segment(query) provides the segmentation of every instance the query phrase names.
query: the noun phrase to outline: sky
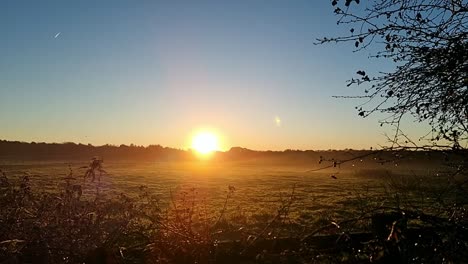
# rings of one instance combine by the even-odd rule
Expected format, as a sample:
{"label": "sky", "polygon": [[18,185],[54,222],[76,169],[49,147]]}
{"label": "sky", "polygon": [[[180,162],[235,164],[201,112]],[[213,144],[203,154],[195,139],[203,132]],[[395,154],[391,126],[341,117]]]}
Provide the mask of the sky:
{"label": "sky", "polygon": [[[375,115],[365,119],[359,118],[354,108],[360,101],[337,99],[333,95],[359,94],[362,88],[346,87],[346,82],[360,69],[377,70],[391,67],[387,62],[368,60],[369,51],[353,53],[353,43],[334,45],[314,45],[317,38],[347,33],[349,28],[337,26],[330,1],[295,0],[291,1],[272,0],[230,1],[45,1],[4,0],[0,2],[0,112],[0,139],[42,142],[77,142],[96,145],[113,144],[160,145],[186,149],[194,132],[207,129],[219,135],[222,149],[238,146],[261,150],[370,148],[387,143],[384,133],[391,133],[391,129],[379,126],[377,121],[384,116]],[[421,128],[409,120],[403,125],[409,133],[417,133]]]}

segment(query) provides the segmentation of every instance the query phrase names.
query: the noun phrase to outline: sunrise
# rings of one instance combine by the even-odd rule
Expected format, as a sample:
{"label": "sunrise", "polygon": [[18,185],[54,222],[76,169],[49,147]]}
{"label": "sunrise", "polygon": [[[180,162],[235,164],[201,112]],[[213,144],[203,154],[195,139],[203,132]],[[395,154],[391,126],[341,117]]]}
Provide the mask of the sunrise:
{"label": "sunrise", "polygon": [[217,151],[221,149],[219,149],[218,137],[214,134],[210,132],[198,132],[193,138],[192,142],[192,146],[194,150],[195,150],[201,154],[209,154],[213,152],[213,151]]}
{"label": "sunrise", "polygon": [[391,0],[197,1],[101,1],[6,0],[0,2],[0,220],[0,264],[9,263],[313,263],[468,263],[468,0]]}

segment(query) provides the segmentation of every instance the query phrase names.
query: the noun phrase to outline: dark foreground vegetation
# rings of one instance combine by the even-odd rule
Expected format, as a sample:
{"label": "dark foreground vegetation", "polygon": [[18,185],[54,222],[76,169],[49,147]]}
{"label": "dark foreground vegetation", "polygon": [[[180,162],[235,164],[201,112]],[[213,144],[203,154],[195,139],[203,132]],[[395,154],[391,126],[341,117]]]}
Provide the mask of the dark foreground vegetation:
{"label": "dark foreground vegetation", "polygon": [[[432,187],[403,178],[393,177],[388,182],[385,197],[366,197],[366,193],[362,193],[359,199],[349,201],[348,206],[356,208],[348,218],[337,219],[324,217],[312,226],[301,226],[291,220],[298,197],[295,188],[283,199],[271,217],[260,221],[261,228],[255,228],[238,213],[228,212],[227,208],[232,201],[237,187],[226,186],[225,198],[217,213],[212,213],[196,198],[200,195],[194,188],[170,195],[170,202],[166,205],[153,195],[147,187],[141,186],[135,194],[114,194],[101,188],[101,178],[106,176],[101,159],[93,159],[91,163],[75,174],[71,168],[68,175],[60,180],[60,187],[53,191],[45,191],[35,187],[28,176],[10,177],[4,172],[0,177],[0,263],[462,263],[468,260],[468,220],[466,187],[462,184],[467,180],[462,177]],[[415,192],[425,193],[422,199]]]}

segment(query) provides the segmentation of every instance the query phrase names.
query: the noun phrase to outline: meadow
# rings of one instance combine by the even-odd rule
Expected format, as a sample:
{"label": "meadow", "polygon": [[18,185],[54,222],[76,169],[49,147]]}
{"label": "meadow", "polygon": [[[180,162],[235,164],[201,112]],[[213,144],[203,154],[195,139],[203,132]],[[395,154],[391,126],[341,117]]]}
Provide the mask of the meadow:
{"label": "meadow", "polygon": [[[121,193],[134,197],[141,186],[145,186],[149,193],[157,197],[163,207],[169,207],[172,199],[190,191],[195,193],[196,204],[203,203],[210,214],[217,214],[224,202],[230,186],[235,189],[226,209],[243,215],[251,222],[264,222],[274,215],[283,202],[292,195],[294,196],[290,214],[291,220],[300,225],[311,226],[326,216],[337,220],[345,218],[366,206],[392,203],[392,197],[386,197],[391,188],[396,188],[396,180],[401,185],[411,185],[412,190],[404,194],[413,197],[418,206],[433,202],[428,192],[440,187],[439,183],[445,181],[434,172],[421,169],[405,173],[402,169],[397,170],[393,164],[361,169],[338,168],[308,173],[308,167],[259,165],[246,163],[220,163],[214,164],[207,161],[197,162],[147,162],[135,163],[113,162],[103,164],[107,174],[103,175],[99,184],[102,192],[108,195],[117,195]],[[37,189],[53,192],[62,185],[71,168],[79,183],[85,170],[80,168],[84,163],[45,162],[5,164],[2,168],[7,175],[14,177],[29,175],[32,185]],[[90,188],[90,195],[94,190]]]}
{"label": "meadow", "polygon": [[[118,209],[105,219],[123,218],[118,222],[136,232],[130,223],[133,214],[139,230],[147,237],[163,243],[154,237],[161,236],[171,250],[179,247],[181,238],[189,244],[192,251],[184,253],[194,258],[189,261],[160,253],[152,259],[165,260],[169,263],[208,262],[206,256],[213,253],[200,253],[200,249],[228,241],[241,241],[243,248],[254,248],[256,257],[265,250],[252,246],[261,240],[293,238],[298,241],[316,234],[337,234],[345,232],[372,232],[371,214],[392,210],[406,211],[408,216],[417,212],[443,218],[463,215],[466,208],[457,206],[447,207],[467,198],[456,191],[446,177],[430,166],[419,167],[409,164],[398,165],[393,163],[366,165],[362,161],[318,171],[310,171],[308,166],[277,165],[251,162],[215,162],[207,160],[186,162],[103,162],[104,173],[93,180],[84,176],[88,168],[83,161],[70,162],[36,161],[23,162],[3,161],[0,167],[10,182],[18,182],[17,186],[24,186],[26,176],[28,191],[62,200],[69,196],[71,212],[64,213],[65,220],[74,214],[81,218],[85,215],[96,214],[105,208],[124,208],[129,204],[132,209]],[[96,241],[90,248],[85,248],[67,262],[73,263],[85,257],[88,251],[105,245],[110,246],[107,237],[100,242]],[[147,221],[136,214],[147,210],[154,214],[149,228],[152,232],[141,231],[141,223]],[[422,224],[420,220],[407,222],[410,227]],[[78,203],[91,209],[74,209]],[[368,261],[371,252],[361,258]],[[348,227],[347,221],[358,218]],[[98,226],[105,230],[106,223]],[[294,261],[290,263],[305,263],[302,261]],[[146,244],[158,244],[153,241]],[[78,191],[74,186],[80,186]]]}

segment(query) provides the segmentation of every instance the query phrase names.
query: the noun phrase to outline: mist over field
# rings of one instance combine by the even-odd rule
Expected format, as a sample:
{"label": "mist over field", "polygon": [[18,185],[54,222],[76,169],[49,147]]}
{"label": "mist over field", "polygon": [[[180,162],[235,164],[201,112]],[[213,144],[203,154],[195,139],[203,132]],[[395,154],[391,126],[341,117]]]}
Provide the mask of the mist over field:
{"label": "mist over field", "polygon": [[[39,153],[40,160],[30,156],[21,158],[20,151],[9,156],[3,156],[0,163],[4,173],[13,179],[19,179],[25,175],[29,178],[32,188],[42,191],[58,192],[65,182],[69,173],[73,174],[75,183],[91,186],[98,182],[99,190],[110,196],[117,196],[122,193],[131,196],[137,196],[140,186],[145,186],[150,193],[156,196],[163,208],[167,209],[171,207],[171,195],[177,196],[190,190],[198,203],[203,203],[208,209],[209,214],[219,214],[230,186],[236,188],[226,212],[243,214],[249,224],[261,226],[264,221],[273,216],[283,200],[294,192],[294,203],[289,216],[294,223],[296,229],[314,226],[323,219],[325,213],[337,221],[359,210],[366,204],[392,203],[386,195],[390,188],[396,188],[391,184],[397,184],[437,189],[444,180],[441,176],[440,161],[443,155],[437,152],[407,153],[405,159],[395,158],[395,153],[373,153],[373,151],[307,151],[261,152],[240,148],[234,148],[227,152],[214,153],[210,160],[199,159],[195,154],[185,151],[159,147],[152,148],[132,147],[101,147],[81,146],[74,144],[32,144],[20,143],[26,153]],[[77,152],[73,149],[80,149],[87,154],[100,154],[110,157],[103,162],[104,173],[92,183],[85,178],[88,160],[76,158]],[[421,199],[421,205],[432,205],[434,198],[416,189],[404,194],[413,199]],[[95,190],[91,187],[86,195],[92,196]],[[335,163],[348,159],[352,160],[343,164]],[[14,145],[11,141],[2,143]],[[70,152],[63,151],[68,148]]]}
{"label": "mist over field", "polygon": [[[314,252],[321,252],[335,243],[336,233],[346,229],[354,240],[370,238],[367,232],[374,230],[375,220],[371,215],[396,208],[415,218],[415,211],[443,215],[445,204],[461,203],[468,198],[452,187],[445,177],[441,159],[451,158],[437,151],[417,152],[391,152],[343,150],[339,151],[256,151],[234,147],[230,151],[213,153],[210,159],[201,159],[193,152],[160,147],[114,146],[95,147],[70,143],[60,144],[2,142],[1,160],[3,203],[7,202],[9,191],[27,194],[27,200],[16,200],[25,211],[24,220],[10,230],[18,235],[26,231],[28,215],[38,213],[46,232],[60,232],[55,228],[65,228],[62,232],[77,232],[77,239],[65,242],[78,249],[75,256],[79,260],[83,255],[92,263],[87,244],[103,243],[87,231],[86,227],[111,228],[110,234],[123,236],[127,261],[149,261],[139,246],[132,248],[131,243],[141,243],[140,238],[128,237],[127,232],[142,232],[140,236],[159,237],[152,244],[159,257],[182,263],[187,261],[179,258],[180,252],[175,255],[168,253],[188,236],[192,239],[186,246],[195,251],[184,258],[205,258],[204,248],[215,240],[219,262],[234,257],[236,263],[257,256],[259,250],[266,250],[273,256],[285,250],[297,250],[299,242],[305,239]],[[70,214],[75,215],[80,222],[53,226],[54,221],[69,221]],[[78,156],[90,154],[108,156],[106,160],[95,157],[90,161]],[[60,236],[49,239],[50,243],[64,243]],[[418,221],[411,220],[406,224],[420,229]],[[126,226],[124,231],[111,227],[117,223]],[[330,255],[334,259],[343,255],[339,251]],[[245,252],[240,259],[232,250]],[[292,251],[288,257],[301,258]],[[140,230],[153,226],[151,232]],[[13,212],[5,206],[5,212]],[[106,234],[103,241],[110,239]],[[36,251],[27,254],[37,255]]]}

